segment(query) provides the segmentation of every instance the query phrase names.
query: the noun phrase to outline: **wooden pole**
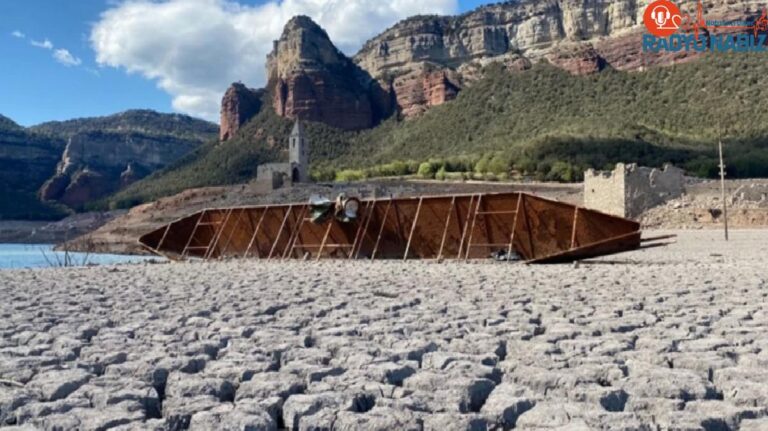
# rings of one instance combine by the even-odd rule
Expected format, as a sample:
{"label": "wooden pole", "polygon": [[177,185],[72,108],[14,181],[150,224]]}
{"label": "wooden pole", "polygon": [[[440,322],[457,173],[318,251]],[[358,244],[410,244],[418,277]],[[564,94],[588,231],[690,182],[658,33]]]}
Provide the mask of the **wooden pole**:
{"label": "wooden pole", "polygon": [[333,219],[327,221],[328,225],[328,226],[324,234],[320,247],[318,251],[318,255],[316,257],[316,261],[320,260],[325,247],[332,228],[334,222]]}
{"label": "wooden pole", "polygon": [[570,249],[574,249],[576,247],[577,229],[578,220],[579,208],[575,207],[574,211],[573,224],[572,232]]}
{"label": "wooden pole", "polygon": [[720,174],[721,182],[721,196],[723,208],[724,230],[725,240],[729,242],[728,221],[727,204],[726,200],[725,185],[725,166],[723,158],[723,150],[722,139],[719,139],[719,146]]}
{"label": "wooden pole", "polygon": [[374,259],[377,253],[381,238],[384,231],[385,226],[390,209],[392,205],[393,199],[391,196],[390,199],[385,210],[382,220],[374,247],[372,252],[371,259],[372,260]]}
{"label": "wooden pole", "polygon": [[214,230],[214,234],[208,249],[202,259],[206,260],[210,259],[218,244],[230,218],[233,211],[233,209],[229,209],[226,213],[224,220],[218,228]]}
{"label": "wooden pole", "polygon": [[188,251],[189,247],[190,247],[199,226],[202,220],[206,214],[207,210],[203,210],[198,218],[194,227],[182,252],[182,259],[186,258]]}
{"label": "wooden pole", "polygon": [[[468,209],[467,216],[464,222],[464,226],[462,230],[459,246],[458,254],[456,259],[459,260],[461,259],[462,252],[464,248],[464,244],[469,225],[470,220],[470,216],[474,202],[475,195],[471,195],[470,200],[468,205]],[[461,221],[459,218],[459,224]]]}
{"label": "wooden pole", "polygon": [[419,199],[417,208],[408,238],[403,260],[407,260],[413,235],[418,222],[423,200],[423,197]]}
{"label": "wooden pole", "polygon": [[275,239],[274,240],[272,247],[268,256],[266,260],[271,260],[275,250],[276,250],[277,246],[282,235],[288,219],[293,209],[293,205],[292,204],[288,206],[286,211],[279,230]]}
{"label": "wooden pole", "polygon": [[465,262],[469,259],[474,233],[478,212],[480,210],[480,206],[482,202],[483,195],[479,195],[476,205],[474,213],[473,212],[471,227],[469,233],[469,237],[467,243],[465,258]]}
{"label": "wooden pole", "polygon": [[[254,230],[252,237],[246,250],[243,257],[245,259],[247,259],[251,249],[257,239],[257,235],[265,217],[270,208],[268,205],[264,209]],[[261,258],[259,249],[257,244],[257,258]],[[250,220],[250,214],[249,217]]]}
{"label": "wooden pole", "polygon": [[456,198],[454,195],[452,198],[450,207],[448,211],[445,224],[437,259],[439,261],[441,261],[445,243],[446,242],[447,234],[450,223],[451,215],[454,209],[455,205]]}
{"label": "wooden pole", "polygon": [[521,206],[522,195],[519,192],[518,195],[513,223],[513,224],[510,236],[510,241],[509,245],[507,258],[509,263],[511,261],[511,257],[513,250],[515,235],[515,230],[517,226],[517,221]]}

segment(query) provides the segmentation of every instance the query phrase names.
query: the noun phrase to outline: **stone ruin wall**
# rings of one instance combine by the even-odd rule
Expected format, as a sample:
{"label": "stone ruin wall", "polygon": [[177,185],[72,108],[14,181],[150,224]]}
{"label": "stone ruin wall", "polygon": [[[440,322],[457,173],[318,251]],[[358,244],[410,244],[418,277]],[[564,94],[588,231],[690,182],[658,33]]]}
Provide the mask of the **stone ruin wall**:
{"label": "stone ruin wall", "polygon": [[613,172],[603,171],[596,171],[592,169],[587,170],[584,175],[584,207],[623,217],[625,214],[625,180],[624,182],[625,171],[622,164],[622,169],[617,168]]}
{"label": "stone ruin wall", "polygon": [[588,170],[585,174],[584,183],[584,207],[623,217],[635,219],[649,209],[681,196],[685,190],[683,170],[666,164],[663,169],[640,167],[635,164],[626,164],[619,163],[612,172]]}
{"label": "stone ruin wall", "polygon": [[256,183],[267,184],[273,189],[281,188],[286,182],[290,184],[291,178],[291,163],[269,163],[260,165],[257,168],[257,176]]}

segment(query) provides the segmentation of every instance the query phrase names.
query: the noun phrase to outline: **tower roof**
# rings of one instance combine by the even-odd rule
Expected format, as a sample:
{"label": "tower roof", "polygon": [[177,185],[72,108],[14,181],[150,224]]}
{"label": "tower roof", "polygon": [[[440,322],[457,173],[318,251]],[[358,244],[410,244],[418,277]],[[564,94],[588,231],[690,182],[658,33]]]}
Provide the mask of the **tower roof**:
{"label": "tower roof", "polygon": [[291,133],[291,136],[303,136],[304,134],[304,129],[303,125],[300,120],[296,120],[293,129]]}

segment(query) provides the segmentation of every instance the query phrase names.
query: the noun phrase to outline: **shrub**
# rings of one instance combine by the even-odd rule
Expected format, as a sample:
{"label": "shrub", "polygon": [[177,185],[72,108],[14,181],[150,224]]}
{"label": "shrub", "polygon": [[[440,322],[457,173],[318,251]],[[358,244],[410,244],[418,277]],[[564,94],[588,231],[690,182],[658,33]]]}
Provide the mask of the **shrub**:
{"label": "shrub", "polygon": [[435,175],[435,179],[442,181],[445,181],[446,179],[447,172],[446,171],[445,166],[440,167],[440,168]]}
{"label": "shrub", "polygon": [[365,179],[366,177],[365,173],[361,170],[346,169],[338,172],[336,174],[335,180],[338,182],[344,182],[359,181]]}

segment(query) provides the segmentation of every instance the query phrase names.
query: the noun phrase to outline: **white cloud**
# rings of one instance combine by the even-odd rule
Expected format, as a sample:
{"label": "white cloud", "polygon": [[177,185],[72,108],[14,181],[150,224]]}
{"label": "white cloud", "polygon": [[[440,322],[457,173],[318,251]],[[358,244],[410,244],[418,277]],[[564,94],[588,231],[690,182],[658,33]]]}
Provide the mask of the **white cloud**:
{"label": "white cloud", "polygon": [[275,0],[256,6],[244,6],[232,0],[126,0],[105,11],[92,30],[91,41],[99,65],[126,69],[130,73],[138,73],[157,82],[159,87],[171,95],[175,110],[213,120],[218,120],[220,98],[231,82],[242,81],[250,86],[259,87],[265,84],[265,60],[274,40],[280,37],[284,23],[297,14],[308,15],[323,27],[337,46],[348,54],[354,54],[366,40],[403,18],[420,13],[455,13],[458,8],[456,0]]}
{"label": "white cloud", "polygon": [[12,32],[11,35],[16,38],[24,39],[26,36],[24,33],[18,30],[16,30]]}
{"label": "white cloud", "polygon": [[30,42],[31,45],[36,47],[51,50],[54,46],[51,41],[46,38],[42,41],[32,40]]}
{"label": "white cloud", "polygon": [[82,63],[81,59],[74,56],[66,49],[56,49],[53,53],[54,59],[60,63],[68,67],[74,66],[78,66]]}

